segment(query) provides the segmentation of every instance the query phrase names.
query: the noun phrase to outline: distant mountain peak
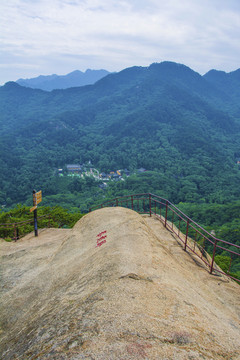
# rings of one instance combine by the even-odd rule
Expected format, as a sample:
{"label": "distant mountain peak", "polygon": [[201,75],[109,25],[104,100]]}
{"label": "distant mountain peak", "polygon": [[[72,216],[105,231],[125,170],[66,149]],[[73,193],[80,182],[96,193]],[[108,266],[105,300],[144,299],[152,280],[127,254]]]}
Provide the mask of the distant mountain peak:
{"label": "distant mountain peak", "polygon": [[6,82],[4,85],[5,88],[18,88],[21,86],[19,84],[13,81],[8,81],[10,82]]}
{"label": "distant mountain peak", "polygon": [[187,66],[183,64],[174,62],[172,61],[165,61],[158,63],[159,62],[155,62],[150,65],[149,68],[154,68],[174,69],[178,69],[179,71],[179,68],[185,69],[194,72],[194,70],[193,70]]}
{"label": "distant mountain peak", "polygon": [[96,70],[88,69],[84,72],[79,70],[75,70],[71,72],[66,75],[58,75],[54,74],[45,76],[41,75],[35,78],[25,79],[19,79],[15,82],[19,84],[19,85],[35,89],[39,89],[47,91],[51,91],[55,89],[63,89],[88,85],[93,84],[107,75],[111,73],[104,69]]}
{"label": "distant mountain peak", "polygon": [[226,74],[226,72],[221,70],[213,69],[209,70],[205,75],[208,74],[218,74],[216,73],[221,74]]}

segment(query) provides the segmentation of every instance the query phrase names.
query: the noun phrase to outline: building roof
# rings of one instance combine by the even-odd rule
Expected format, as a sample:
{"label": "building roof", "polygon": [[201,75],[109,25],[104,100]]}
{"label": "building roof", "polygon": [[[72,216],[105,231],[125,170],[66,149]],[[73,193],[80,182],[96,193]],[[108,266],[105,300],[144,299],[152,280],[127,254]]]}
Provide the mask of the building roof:
{"label": "building roof", "polygon": [[80,170],[81,169],[81,165],[77,164],[68,164],[67,167],[68,171],[70,169],[76,169]]}

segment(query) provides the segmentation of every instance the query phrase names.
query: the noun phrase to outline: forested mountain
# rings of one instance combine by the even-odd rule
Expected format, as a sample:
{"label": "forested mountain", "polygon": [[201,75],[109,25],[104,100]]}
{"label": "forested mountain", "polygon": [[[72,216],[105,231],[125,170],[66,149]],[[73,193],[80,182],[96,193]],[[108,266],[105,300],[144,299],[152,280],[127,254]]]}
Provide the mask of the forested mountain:
{"label": "forested mountain", "polygon": [[[110,74],[92,85],[49,92],[27,88],[11,82],[0,88],[0,129],[1,142],[0,203],[10,206],[18,202],[24,202],[31,194],[33,188],[42,189],[49,202],[58,201],[64,202],[74,198],[74,206],[84,209],[91,203],[105,197],[132,192],[153,192],[164,196],[175,203],[186,201],[191,202],[217,202],[221,203],[238,200],[240,173],[237,161],[240,156],[240,113],[239,90],[240,86],[239,71],[223,75],[230,79],[226,86],[221,74],[213,70],[203,77],[184,65],[169,62],[151,64],[149,67],[132,67],[117,73]],[[139,175],[133,175],[123,181],[111,185],[104,191],[99,188],[93,179],[69,179],[56,177],[56,168],[63,167],[67,164],[84,163],[90,161],[100,171],[110,171],[127,167],[132,173],[136,169],[142,167],[149,170]]]}
{"label": "forested mountain", "polygon": [[93,84],[110,73],[106,70],[94,70],[88,69],[84,72],[76,70],[66,75],[60,75],[52,74],[54,75],[45,76],[41,75],[35,78],[27,79],[20,79],[16,81],[19,85],[36,89],[42,89],[40,90],[50,91],[54,89],[64,89],[72,87],[77,87]]}
{"label": "forested mountain", "polygon": [[228,101],[227,102],[232,104],[232,109],[228,109],[232,112],[230,113],[235,113],[238,117],[239,115],[239,109],[240,89],[240,69],[237,70],[229,73],[227,73],[223,71],[212,70],[207,73],[204,75],[204,79],[205,79],[219,89],[223,89],[224,94],[228,95],[227,96]]}

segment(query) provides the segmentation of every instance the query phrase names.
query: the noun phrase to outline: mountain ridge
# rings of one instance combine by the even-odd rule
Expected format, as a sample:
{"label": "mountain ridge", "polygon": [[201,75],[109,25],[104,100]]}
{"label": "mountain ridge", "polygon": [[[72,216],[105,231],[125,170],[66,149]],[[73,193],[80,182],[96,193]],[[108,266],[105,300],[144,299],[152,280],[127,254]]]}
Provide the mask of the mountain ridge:
{"label": "mountain ridge", "polygon": [[63,89],[73,87],[89,85],[94,83],[110,73],[106,69],[96,70],[88,69],[84,72],[77,70],[73,71],[65,75],[60,75],[54,74],[45,76],[41,75],[37,77],[28,79],[19,79],[15,82],[19,84],[19,85],[36,89],[39,89],[47,91],[51,91],[55,89]]}

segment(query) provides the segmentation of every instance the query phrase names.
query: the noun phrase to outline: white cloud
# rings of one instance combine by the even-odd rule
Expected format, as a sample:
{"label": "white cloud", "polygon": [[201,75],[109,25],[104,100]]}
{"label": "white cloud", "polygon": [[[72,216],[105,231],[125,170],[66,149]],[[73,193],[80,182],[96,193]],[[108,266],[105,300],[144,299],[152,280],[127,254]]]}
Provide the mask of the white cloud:
{"label": "white cloud", "polygon": [[[229,71],[239,67],[240,11],[240,2],[236,0],[167,0],[50,0],[8,0],[0,3],[0,52],[7,54],[1,58],[2,66],[6,69],[8,63],[13,78],[14,76],[12,64],[16,64],[15,78],[24,77],[23,66],[17,64],[26,64],[26,74],[30,73],[31,63],[38,73],[35,75],[50,73],[57,68],[62,73],[78,68],[83,70],[89,67],[96,68],[104,67],[109,70],[119,70],[125,67],[135,65],[147,65],[154,61],[171,60],[184,63],[197,71],[203,72],[213,67]],[[1,76],[0,82],[10,80],[6,71],[5,76]]]}

